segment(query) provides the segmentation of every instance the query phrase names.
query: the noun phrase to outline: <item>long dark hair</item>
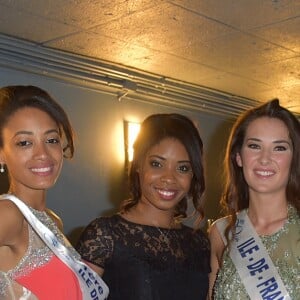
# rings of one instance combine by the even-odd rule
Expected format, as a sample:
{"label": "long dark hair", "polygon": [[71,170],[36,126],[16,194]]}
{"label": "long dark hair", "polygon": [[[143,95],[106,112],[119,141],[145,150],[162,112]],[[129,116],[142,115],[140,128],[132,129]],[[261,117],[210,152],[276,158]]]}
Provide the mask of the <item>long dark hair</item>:
{"label": "long dark hair", "polygon": [[[193,174],[191,185],[188,197],[192,199],[193,204],[199,215],[199,219],[204,218],[204,212],[203,208],[204,204],[202,198],[205,188],[204,170],[203,163],[203,144],[197,128],[189,118],[180,114],[173,113],[171,114],[154,114],[145,119],[141,126],[141,128],[137,138],[134,144],[134,156],[129,173],[130,189],[132,198],[123,202],[121,206],[121,211],[127,211],[138,203],[141,196],[141,190],[138,172],[139,164],[150,148],[157,144],[162,140],[166,138],[174,138],[181,142],[185,148],[190,158]],[[185,218],[187,215],[188,198],[186,197],[180,201],[175,209],[175,218]]]}
{"label": "long dark hair", "polygon": [[288,110],[280,105],[278,99],[274,99],[260,106],[247,111],[242,115],[238,119],[232,128],[226,151],[226,155],[224,161],[225,172],[226,178],[224,192],[221,201],[221,203],[226,212],[231,218],[231,222],[228,229],[231,229],[236,220],[236,212],[246,208],[249,206],[249,196],[248,185],[245,180],[242,169],[237,164],[236,159],[237,153],[240,153],[244,140],[247,129],[250,123],[259,118],[264,117],[275,118],[281,120],[286,126],[288,130],[290,138],[292,142],[293,152],[289,178],[286,189],[287,201],[294,206],[300,215],[300,128],[300,124],[295,115]]}

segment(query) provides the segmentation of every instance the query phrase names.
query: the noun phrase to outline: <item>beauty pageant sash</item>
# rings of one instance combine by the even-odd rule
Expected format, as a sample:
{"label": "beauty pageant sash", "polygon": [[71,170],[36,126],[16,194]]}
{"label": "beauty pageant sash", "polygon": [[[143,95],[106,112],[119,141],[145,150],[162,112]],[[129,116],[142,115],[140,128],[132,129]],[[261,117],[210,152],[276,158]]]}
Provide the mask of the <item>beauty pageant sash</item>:
{"label": "beauty pageant sash", "polygon": [[[235,227],[235,234],[230,244],[229,253],[232,260],[251,299],[256,300],[262,299],[265,300],[291,300],[291,299],[271,259],[260,238],[256,232],[252,224],[247,215],[246,210],[244,210],[237,214],[237,219]],[[217,221],[216,225],[222,237],[225,246],[227,243],[224,233],[227,225],[227,221],[225,217]]]}
{"label": "beauty pageant sash", "polygon": [[59,259],[64,263],[74,272],[77,277],[80,284],[83,298],[83,300],[104,300],[108,298],[109,290],[107,286],[100,276],[88,266],[81,261],[76,259],[72,254],[69,249],[62,244],[53,233],[53,232],[46,227],[42,222],[40,222],[30,210],[25,203],[16,197],[10,194],[0,195],[0,200],[8,199],[15,203],[23,214],[28,222],[34,229],[38,233],[41,238]]}

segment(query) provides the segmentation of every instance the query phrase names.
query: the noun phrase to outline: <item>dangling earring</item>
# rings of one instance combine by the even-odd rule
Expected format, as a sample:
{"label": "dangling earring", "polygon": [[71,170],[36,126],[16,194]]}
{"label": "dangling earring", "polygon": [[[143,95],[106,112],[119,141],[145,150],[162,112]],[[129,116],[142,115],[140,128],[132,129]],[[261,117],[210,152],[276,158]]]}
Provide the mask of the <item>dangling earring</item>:
{"label": "dangling earring", "polygon": [[0,173],[4,173],[5,172],[4,165],[2,162],[0,165]]}

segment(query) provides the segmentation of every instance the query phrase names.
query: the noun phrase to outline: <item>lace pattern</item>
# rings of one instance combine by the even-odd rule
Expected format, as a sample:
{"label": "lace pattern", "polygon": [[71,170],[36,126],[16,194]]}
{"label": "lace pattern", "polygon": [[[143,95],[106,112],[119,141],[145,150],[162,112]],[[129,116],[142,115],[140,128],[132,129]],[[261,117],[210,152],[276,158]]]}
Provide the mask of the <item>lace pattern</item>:
{"label": "lace pattern", "polygon": [[142,225],[127,221],[120,214],[109,217],[100,217],[89,224],[82,234],[77,248],[83,259],[105,269],[103,277],[110,289],[109,300],[158,300],[165,299],[180,300],[184,299],[193,300],[205,300],[208,288],[208,275],[210,271],[210,249],[208,239],[201,230],[194,230],[186,225],[176,229],[169,229],[146,225]]}
{"label": "lace pattern", "polygon": [[[154,226],[135,224],[124,219],[118,215],[108,218],[103,217],[97,219],[88,226],[85,230],[77,247],[83,258],[103,268],[111,259],[115,250],[115,246],[118,242],[126,246],[133,245],[136,250],[140,249],[142,253],[146,256],[158,257],[165,262],[169,261],[171,263],[189,260],[186,251],[194,247],[198,248],[199,252],[204,251],[210,251],[209,242],[201,231],[195,232],[191,228],[184,226],[179,229],[174,229],[158,228]],[[197,257],[193,257],[192,260],[198,260]]]}

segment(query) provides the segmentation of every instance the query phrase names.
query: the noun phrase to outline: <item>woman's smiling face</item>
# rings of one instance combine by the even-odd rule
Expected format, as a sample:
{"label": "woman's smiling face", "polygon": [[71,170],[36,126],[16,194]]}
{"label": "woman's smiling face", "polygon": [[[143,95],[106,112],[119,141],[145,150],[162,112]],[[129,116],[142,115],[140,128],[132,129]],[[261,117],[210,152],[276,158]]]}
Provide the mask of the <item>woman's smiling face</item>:
{"label": "woman's smiling face", "polygon": [[193,175],[191,163],[187,151],[181,142],[173,138],[166,138],[152,147],[147,153],[138,170],[141,188],[141,202],[154,209],[161,210],[168,210],[173,211],[176,206],[189,192]]}
{"label": "woman's smiling face", "polygon": [[264,117],[260,117],[250,123],[247,129],[242,147],[236,158],[238,165],[243,168],[244,177],[249,186],[250,191],[261,193],[275,193],[279,191],[285,192],[290,172],[290,168],[293,154],[293,149],[292,142],[290,139],[288,129],[282,121],[276,118]]}
{"label": "woman's smiling face", "polygon": [[0,151],[1,159],[7,166],[9,172],[10,182],[10,189],[15,192],[25,189],[32,189],[41,190],[50,188],[55,182],[58,177],[61,170],[63,159],[63,152],[59,128],[54,120],[46,113],[36,108],[26,107],[15,112],[9,119],[2,131],[3,142],[3,147]]}

